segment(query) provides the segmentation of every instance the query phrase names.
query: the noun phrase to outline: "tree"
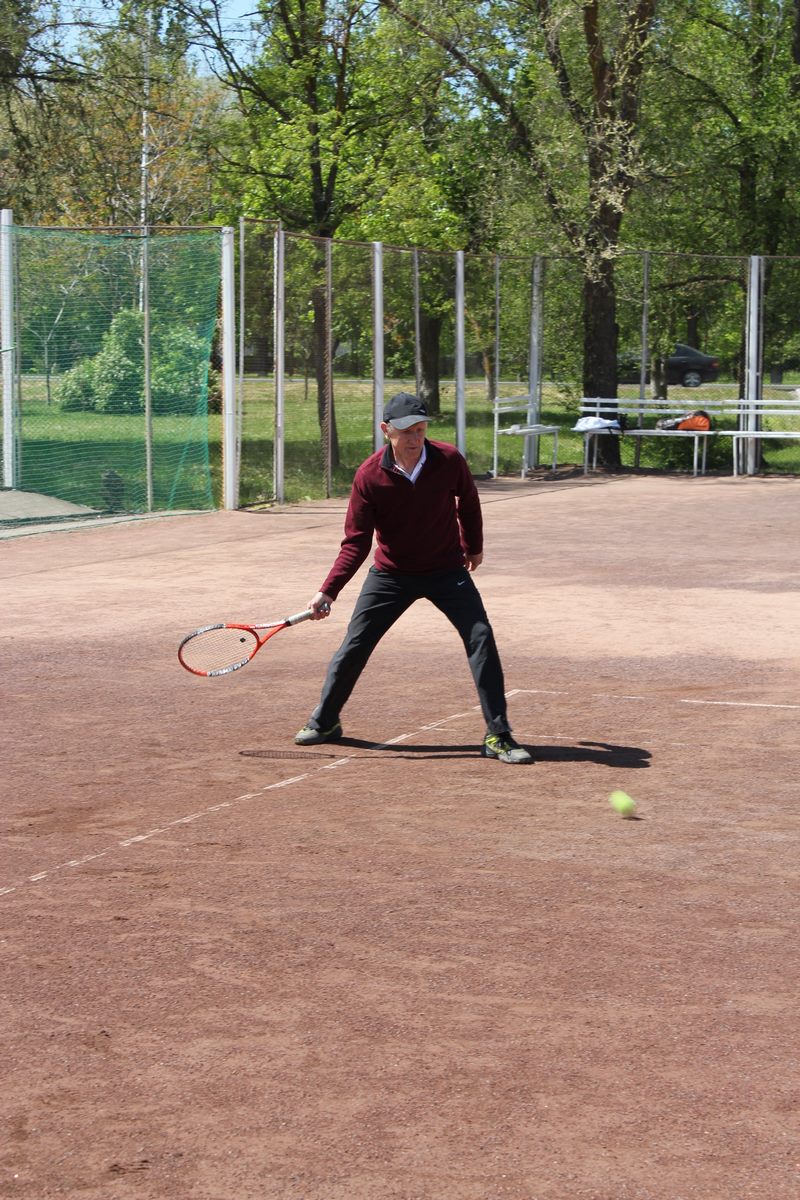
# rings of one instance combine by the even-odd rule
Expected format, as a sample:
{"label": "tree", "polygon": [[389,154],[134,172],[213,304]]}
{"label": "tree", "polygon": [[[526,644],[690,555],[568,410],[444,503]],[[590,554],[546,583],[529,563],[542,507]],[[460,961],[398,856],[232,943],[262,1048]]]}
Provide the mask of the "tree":
{"label": "tree", "polygon": [[632,192],[642,173],[639,143],[640,93],[648,59],[658,0],[567,0],[562,5],[540,0],[525,5],[501,0],[477,7],[452,0],[433,11],[414,0],[381,0],[382,6],[446,52],[458,66],[466,86],[500,119],[509,146],[524,163],[529,178],[540,191],[563,242],[580,262],[583,274],[583,388],[589,395],[617,396],[617,341],[614,266],[623,218]]}
{"label": "tree", "polygon": [[[701,1],[668,22],[671,36],[659,40],[645,94],[643,135],[655,168],[645,178],[626,218],[626,236],[653,247],[676,248],[705,255],[741,255],[741,260],[699,261],[682,269],[683,287],[678,291],[678,279],[670,281],[672,311],[681,337],[693,343],[701,322],[714,340],[710,350],[727,353],[743,383],[745,256],[794,254],[800,229],[800,199],[795,182],[800,170],[800,3],[785,5],[775,0]],[[774,260],[768,262],[765,283],[765,351],[768,363],[777,374],[784,359],[795,355],[795,313],[789,297],[797,282]],[[739,303],[734,305],[729,297],[738,291]]]}
{"label": "tree", "polygon": [[192,223],[212,218],[215,157],[223,105],[222,93],[213,80],[199,78],[187,59],[187,42],[179,25],[156,4],[129,6],[111,29],[88,29],[73,58],[75,79],[56,77],[42,84],[37,95],[17,95],[12,107],[18,143],[27,149],[11,155],[9,166],[9,203],[25,220],[106,225],[136,225],[142,219],[143,137],[147,139],[147,220],[149,224]]}
{"label": "tree", "polygon": [[[217,0],[203,6],[181,0],[180,10],[192,21],[198,42],[207,49],[209,65],[236,97],[237,117],[228,130],[226,184],[250,216],[279,219],[291,229],[315,236],[317,251],[310,265],[314,350],[319,421],[322,428],[330,401],[325,366],[330,351],[325,279],[325,240],[335,237],[350,222],[356,221],[387,176],[388,163],[397,159],[392,151],[420,97],[438,85],[442,65],[430,54],[413,70],[399,57],[373,4],[360,0],[270,0],[262,5],[253,29],[254,38],[243,47],[226,32],[223,7]],[[339,461],[334,414],[333,465]]]}

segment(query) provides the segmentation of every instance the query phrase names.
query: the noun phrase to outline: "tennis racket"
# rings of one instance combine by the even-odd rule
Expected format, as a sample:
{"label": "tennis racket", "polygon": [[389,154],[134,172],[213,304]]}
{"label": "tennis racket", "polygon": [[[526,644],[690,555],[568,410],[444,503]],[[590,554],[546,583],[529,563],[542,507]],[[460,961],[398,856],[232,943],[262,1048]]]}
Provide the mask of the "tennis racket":
{"label": "tennis racket", "polygon": [[182,666],[191,673],[205,677],[216,677],[236,671],[247,665],[270,638],[281,631],[311,618],[312,610],[308,609],[277,622],[258,624],[245,624],[227,623],[204,626],[187,635],[179,645],[178,658]]}

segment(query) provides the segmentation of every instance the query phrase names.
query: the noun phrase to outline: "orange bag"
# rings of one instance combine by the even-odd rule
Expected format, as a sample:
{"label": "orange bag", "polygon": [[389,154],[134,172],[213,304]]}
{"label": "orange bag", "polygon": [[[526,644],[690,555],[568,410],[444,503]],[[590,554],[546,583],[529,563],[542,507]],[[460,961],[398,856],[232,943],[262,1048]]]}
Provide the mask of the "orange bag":
{"label": "orange bag", "polygon": [[677,426],[678,430],[693,431],[710,431],[711,427],[711,419],[708,413],[698,410],[680,421]]}

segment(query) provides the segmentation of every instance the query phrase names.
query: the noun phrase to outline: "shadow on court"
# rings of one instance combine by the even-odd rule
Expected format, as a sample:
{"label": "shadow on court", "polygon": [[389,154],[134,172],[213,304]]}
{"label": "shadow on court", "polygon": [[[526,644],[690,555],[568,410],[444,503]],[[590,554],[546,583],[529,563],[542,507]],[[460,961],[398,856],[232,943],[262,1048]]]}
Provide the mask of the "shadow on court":
{"label": "shadow on court", "polygon": [[527,747],[537,760],[552,762],[589,762],[610,767],[636,769],[649,768],[651,757],[650,751],[642,748],[590,741],[583,741],[571,746],[531,746]]}
{"label": "shadow on court", "polygon": [[[311,749],[244,749],[239,751],[240,756],[276,760],[357,758],[361,760],[414,759],[472,759],[480,756],[481,744],[463,745],[415,745],[403,742],[396,745],[376,744],[365,740],[343,736],[338,742]],[[610,767],[639,769],[649,767],[651,755],[646,749],[598,742],[582,742],[572,746],[539,746],[524,744],[537,762],[590,762]]]}

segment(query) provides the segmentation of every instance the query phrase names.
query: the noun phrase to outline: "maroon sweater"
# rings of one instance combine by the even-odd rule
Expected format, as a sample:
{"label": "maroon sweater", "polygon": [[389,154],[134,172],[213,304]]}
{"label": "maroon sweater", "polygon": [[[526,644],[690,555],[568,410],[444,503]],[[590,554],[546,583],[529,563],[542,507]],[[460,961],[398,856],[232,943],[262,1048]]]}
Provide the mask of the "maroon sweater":
{"label": "maroon sweater", "polygon": [[412,574],[426,574],[457,569],[464,565],[464,552],[474,555],[483,552],[482,519],[478,493],[465,459],[455,447],[446,443],[426,441],[426,460],[415,483],[396,471],[390,445],[376,452],[361,464],[354,478],[340,551],[321,590],[334,600],[363,563],[369,553],[374,532],[377,542],[374,563],[377,569]]}

